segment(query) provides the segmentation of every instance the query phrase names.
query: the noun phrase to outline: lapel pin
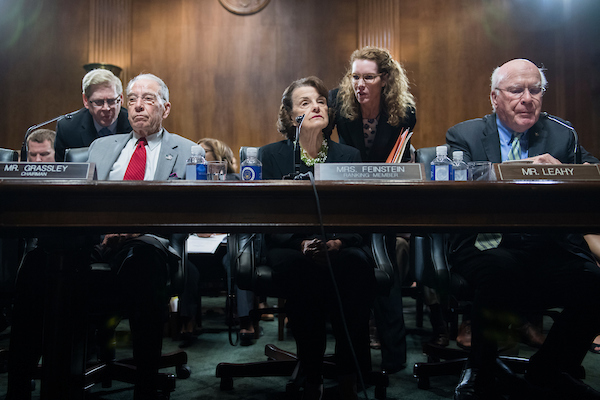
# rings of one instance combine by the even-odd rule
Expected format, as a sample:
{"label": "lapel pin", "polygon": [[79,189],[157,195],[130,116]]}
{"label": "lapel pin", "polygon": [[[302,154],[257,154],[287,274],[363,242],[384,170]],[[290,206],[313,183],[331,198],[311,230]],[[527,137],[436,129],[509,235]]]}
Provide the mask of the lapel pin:
{"label": "lapel pin", "polygon": [[171,154],[167,154],[169,155],[166,155],[166,160],[170,160],[168,161],[172,160],[173,156]]}

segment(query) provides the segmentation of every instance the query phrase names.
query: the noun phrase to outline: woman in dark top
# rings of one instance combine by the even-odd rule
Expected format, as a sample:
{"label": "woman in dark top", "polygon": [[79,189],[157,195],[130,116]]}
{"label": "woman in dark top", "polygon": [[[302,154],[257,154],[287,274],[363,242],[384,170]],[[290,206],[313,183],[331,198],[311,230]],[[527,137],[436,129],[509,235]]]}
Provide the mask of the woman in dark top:
{"label": "woman in dark top", "polygon": [[[301,373],[305,378],[304,399],[320,399],[322,395],[322,362],[326,344],[326,320],[330,317],[336,341],[336,359],[341,399],[356,399],[356,369],[352,354],[353,348],[362,371],[370,371],[370,355],[368,341],[368,322],[370,306],[374,297],[375,280],[372,260],[361,247],[362,237],[356,234],[328,234],[324,240],[319,234],[292,233],[267,235],[267,259],[273,270],[273,279],[287,301],[286,310],[297,345]],[[260,152],[264,179],[281,179],[294,171],[294,161],[293,142],[298,116],[304,115],[299,140],[301,159],[299,172],[313,171],[315,163],[332,162],[360,162],[360,156],[356,149],[331,141],[323,131],[328,125],[327,89],[317,77],[309,77],[293,82],[284,92],[279,113],[278,129],[288,139],[262,147]],[[339,309],[326,260],[326,252],[330,258],[352,344],[351,349],[346,338]]]}
{"label": "woman in dark top", "polygon": [[[413,129],[416,123],[415,101],[409,90],[408,78],[402,66],[392,58],[388,50],[367,46],[352,53],[348,70],[337,89],[329,91],[329,106],[336,111],[330,127],[336,126],[340,142],[359,149],[363,162],[385,162],[393,148],[400,133],[405,128]],[[409,152],[405,152],[405,158],[401,161],[408,161],[410,157]]]}

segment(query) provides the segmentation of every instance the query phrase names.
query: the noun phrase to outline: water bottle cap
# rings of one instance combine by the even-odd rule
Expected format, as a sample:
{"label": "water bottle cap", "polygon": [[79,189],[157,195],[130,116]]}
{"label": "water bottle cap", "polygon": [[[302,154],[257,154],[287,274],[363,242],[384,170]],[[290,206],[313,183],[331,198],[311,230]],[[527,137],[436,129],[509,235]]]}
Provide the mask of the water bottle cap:
{"label": "water bottle cap", "polygon": [[248,147],[246,151],[247,156],[250,157],[257,157],[258,153],[258,148],[254,147]]}
{"label": "water bottle cap", "polygon": [[194,156],[200,156],[205,157],[205,152],[204,148],[200,145],[196,145],[191,147],[191,155]]}
{"label": "water bottle cap", "polygon": [[458,160],[462,161],[463,159],[463,151],[454,151],[453,154],[453,160]]}
{"label": "water bottle cap", "polygon": [[437,146],[436,149],[436,155],[447,155],[447,147],[445,146]]}

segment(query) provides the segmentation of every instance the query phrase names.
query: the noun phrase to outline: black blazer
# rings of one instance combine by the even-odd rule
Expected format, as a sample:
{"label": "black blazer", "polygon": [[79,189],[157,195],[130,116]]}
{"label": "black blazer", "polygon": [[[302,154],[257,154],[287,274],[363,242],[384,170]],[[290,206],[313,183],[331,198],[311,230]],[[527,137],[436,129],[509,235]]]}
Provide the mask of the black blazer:
{"label": "black blazer", "polygon": [[[501,163],[501,156],[499,136],[496,120],[496,113],[487,115],[482,118],[462,122],[450,128],[446,134],[446,141],[450,146],[450,151],[463,150],[464,162],[475,161],[490,161],[496,163]],[[574,136],[570,130],[545,117],[541,116],[537,123],[529,131],[529,157],[548,153],[563,163],[574,163]],[[580,234],[568,234],[554,237],[555,242],[570,252],[589,260],[593,260],[588,247]],[[477,235],[454,235],[450,248],[452,257],[458,256],[463,248],[474,245]],[[582,162],[599,163],[600,161],[582,148]],[[514,238],[522,235],[518,234],[510,234]],[[530,237],[536,235],[523,235]]]}
{"label": "black blazer", "polygon": [[[277,180],[281,179],[285,176],[294,172],[294,149],[293,142],[287,139],[282,141],[269,144],[260,148],[259,157],[263,165],[262,172],[264,180]],[[361,160],[359,151],[352,147],[338,143],[328,139],[328,144],[329,148],[326,163],[339,163],[360,162]],[[300,161],[300,172],[305,173],[309,171],[314,171],[314,167],[309,167]]]}
{"label": "black blazer", "polygon": [[[55,145],[55,155],[56,161],[60,162],[64,161],[64,157],[65,149],[72,148],[88,147],[98,136],[93,120],[92,116],[86,108],[82,108],[71,116],[59,121],[57,125]],[[121,107],[117,121],[116,134],[128,133],[132,131],[128,118],[128,113],[126,108]]]}
{"label": "black blazer", "polygon": [[[335,114],[331,119],[330,124],[330,128],[337,127],[338,136],[341,143],[357,148],[360,152],[362,160],[366,162],[385,162],[393,148],[400,134],[401,130],[407,127],[412,131],[416,124],[416,111],[414,107],[407,107],[405,119],[397,126],[392,126],[387,123],[388,115],[382,112],[377,127],[377,131],[373,145],[368,155],[364,143],[364,136],[361,115],[354,122],[340,116],[340,106],[337,100],[339,88],[329,91],[328,102],[329,107],[334,110]],[[402,161],[405,162],[410,159],[410,153],[406,152]],[[407,148],[411,145],[409,141]]]}

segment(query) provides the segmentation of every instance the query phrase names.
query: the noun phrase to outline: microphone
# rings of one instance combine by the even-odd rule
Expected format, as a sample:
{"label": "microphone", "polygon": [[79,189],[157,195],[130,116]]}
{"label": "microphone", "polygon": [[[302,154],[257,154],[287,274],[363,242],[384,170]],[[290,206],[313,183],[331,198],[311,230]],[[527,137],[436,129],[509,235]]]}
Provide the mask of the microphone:
{"label": "microphone", "polygon": [[25,134],[21,149],[20,158],[21,161],[27,161],[27,140],[30,134],[35,130],[50,123],[57,122],[63,119],[71,119],[75,113],[77,113],[79,110],[73,112],[61,115],[41,123],[29,127]]}
{"label": "microphone", "polygon": [[302,124],[305,116],[305,114],[298,116],[294,119],[298,125],[296,126],[293,153],[294,151],[294,172],[286,175],[283,178],[284,180],[289,179],[299,179],[297,178],[300,174],[300,158],[299,137],[300,133]]}
{"label": "microphone", "polygon": [[550,115],[546,111],[541,113],[548,119],[568,129],[572,132],[575,141],[574,154],[574,164],[581,164],[581,150],[579,144],[578,136],[574,128],[570,125],[565,123],[554,117]]}

